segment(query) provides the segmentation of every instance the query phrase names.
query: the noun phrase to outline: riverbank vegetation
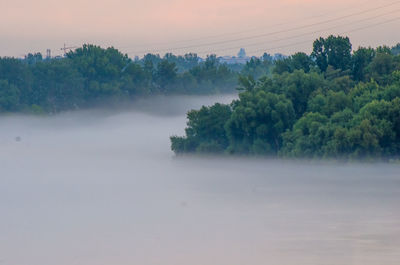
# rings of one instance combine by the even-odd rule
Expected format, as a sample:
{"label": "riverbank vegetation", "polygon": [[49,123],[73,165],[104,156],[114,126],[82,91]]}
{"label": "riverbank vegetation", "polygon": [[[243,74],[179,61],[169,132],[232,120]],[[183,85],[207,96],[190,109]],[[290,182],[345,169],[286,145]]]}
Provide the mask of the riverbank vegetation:
{"label": "riverbank vegetation", "polygon": [[153,54],[147,54],[141,59],[132,60],[126,55],[114,48],[103,48],[93,45],[85,45],[68,53],[65,57],[55,58],[43,58],[40,53],[30,54],[23,59],[6,57],[0,58],[0,112],[37,112],[54,113],[65,110],[84,108],[101,103],[118,103],[139,97],[156,95],[187,94],[207,94],[230,93],[234,92],[240,72],[243,71],[247,74],[262,75],[269,72],[272,65],[270,55],[266,60],[254,58],[246,65],[233,65],[221,64],[215,54],[203,59],[194,54],[187,54],[183,56],[176,56],[172,54],[167,54],[163,57]]}
{"label": "riverbank vegetation", "polygon": [[318,38],[313,45],[313,51],[310,55],[298,53],[276,62],[273,70],[274,74],[256,79],[250,75],[240,77],[239,98],[228,105],[217,104],[189,112],[186,133],[184,137],[171,136],[171,147],[176,154],[191,153],[203,153],[249,155],[261,155],[287,157],[332,158],[378,158],[399,157],[400,153],[400,57],[397,46],[392,49],[386,47],[353,49],[348,37],[330,36],[326,38]]}

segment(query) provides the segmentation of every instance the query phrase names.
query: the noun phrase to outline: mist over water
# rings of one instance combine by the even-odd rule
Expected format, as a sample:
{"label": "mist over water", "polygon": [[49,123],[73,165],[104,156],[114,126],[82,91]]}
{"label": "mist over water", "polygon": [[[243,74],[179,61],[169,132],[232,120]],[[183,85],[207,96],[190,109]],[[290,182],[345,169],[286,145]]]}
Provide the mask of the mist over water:
{"label": "mist over water", "polygon": [[102,110],[80,111],[45,117],[9,116],[0,118],[0,265],[164,265],[322,265],[354,264],[361,265],[399,265],[400,258],[400,166],[388,164],[347,164],[236,158],[176,158],[170,149],[169,135],[183,135],[188,110],[217,102],[230,102],[234,96],[213,97],[163,97],[140,101],[130,108],[118,111]]}

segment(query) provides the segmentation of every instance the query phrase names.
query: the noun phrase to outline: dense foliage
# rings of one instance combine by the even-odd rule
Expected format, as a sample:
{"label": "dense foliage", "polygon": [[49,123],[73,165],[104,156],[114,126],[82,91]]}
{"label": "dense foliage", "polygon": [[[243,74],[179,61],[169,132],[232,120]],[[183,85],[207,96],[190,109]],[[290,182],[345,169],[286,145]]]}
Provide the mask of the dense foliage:
{"label": "dense foliage", "polygon": [[266,155],[288,157],[328,157],[339,158],[398,157],[400,153],[400,56],[393,53],[399,46],[390,49],[386,47],[373,48],[359,48],[353,52],[349,38],[331,36],[325,39],[321,38],[315,41],[311,55],[299,53],[276,62],[273,76],[265,76],[257,80],[251,77],[240,77],[241,91],[238,100],[234,100],[230,105],[217,104],[210,107],[202,107],[200,111],[193,110],[188,113],[188,126],[184,137],[171,136],[172,150],[178,154],[191,152],[200,153],[212,153]]}
{"label": "dense foliage", "polygon": [[257,76],[268,73],[271,62],[267,62],[262,59],[254,59],[247,65],[243,65],[237,70],[232,69],[236,67],[220,64],[215,55],[208,56],[204,61],[195,54],[187,54],[183,56],[176,56],[172,54],[167,54],[163,57],[149,53],[141,59],[132,60],[113,47],[105,49],[94,45],[85,45],[59,58],[43,58],[40,53],[30,54],[23,59],[5,57],[0,59],[0,112],[14,112],[18,111],[39,112],[57,112],[63,110],[80,108],[103,102],[119,102],[141,96],[160,94],[204,94],[234,92],[237,84],[238,75],[240,71]]}

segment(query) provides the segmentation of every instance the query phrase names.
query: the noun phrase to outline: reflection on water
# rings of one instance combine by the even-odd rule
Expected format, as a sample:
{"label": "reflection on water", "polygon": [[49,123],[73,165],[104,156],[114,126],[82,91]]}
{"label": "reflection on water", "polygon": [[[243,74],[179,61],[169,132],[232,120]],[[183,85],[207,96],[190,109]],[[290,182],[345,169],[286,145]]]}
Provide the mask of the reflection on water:
{"label": "reflection on water", "polygon": [[400,166],[384,164],[345,164],[300,162],[273,160],[198,158],[175,158],[169,147],[169,134],[183,134],[186,110],[218,100],[227,102],[227,98],[181,98],[158,98],[156,102],[142,101],[136,108],[117,113],[98,111],[76,112],[45,118],[21,117],[4,117],[0,119],[0,263],[7,265],[107,265],[111,264],[224,265],[266,264],[287,265],[355,264],[364,265],[400,265]]}

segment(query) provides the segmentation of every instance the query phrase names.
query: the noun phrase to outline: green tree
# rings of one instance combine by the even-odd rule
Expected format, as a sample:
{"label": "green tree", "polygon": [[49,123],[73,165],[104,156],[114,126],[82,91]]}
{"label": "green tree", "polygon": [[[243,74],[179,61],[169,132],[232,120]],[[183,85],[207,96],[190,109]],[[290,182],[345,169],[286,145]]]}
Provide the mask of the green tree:
{"label": "green tree", "polygon": [[310,56],[302,52],[299,52],[287,58],[282,59],[275,62],[274,73],[279,74],[286,72],[292,73],[296,70],[302,70],[307,73],[310,72],[310,71],[314,64]]}
{"label": "green tree", "polygon": [[157,65],[156,78],[157,81],[160,86],[161,91],[165,91],[167,88],[168,84],[173,84],[177,77],[177,71],[176,64],[172,62],[171,64],[168,60],[164,59]]}
{"label": "green tree", "polygon": [[17,110],[19,104],[19,100],[20,92],[18,88],[15,85],[9,84],[7,80],[0,80],[0,111],[13,111]]}
{"label": "green tree", "polygon": [[231,115],[231,108],[227,105],[217,103],[210,107],[203,106],[200,110],[196,111],[196,110],[189,111],[187,115],[188,119],[185,137],[171,136],[171,147],[174,152],[178,154],[186,152],[213,153],[220,153],[224,151],[228,145],[228,140],[224,126]]}
{"label": "green tree", "polygon": [[230,144],[228,151],[232,153],[271,154],[276,154],[281,145],[281,139],[280,134],[291,127],[295,118],[295,113],[291,101],[284,96],[265,91],[261,89],[253,91],[247,91],[240,94],[240,100],[233,102],[233,112],[229,120],[226,125],[226,128]]}
{"label": "green tree", "polygon": [[317,113],[307,113],[296,122],[293,127],[293,130],[286,132],[282,135],[283,141],[283,147],[280,153],[282,155],[292,157],[321,157],[324,155],[324,151],[322,148],[329,139],[330,134],[330,130],[327,126],[329,119],[324,115]]}
{"label": "green tree", "polygon": [[313,51],[311,55],[315,61],[320,70],[324,72],[328,67],[330,65],[337,69],[345,70],[350,69],[351,61],[351,54],[352,46],[348,37],[336,36],[332,35],[325,39],[321,37],[314,42],[313,47]]}
{"label": "green tree", "polygon": [[388,84],[390,81],[390,76],[392,72],[396,70],[396,67],[393,56],[387,53],[378,52],[372,61],[369,65],[367,70],[368,70],[369,77],[372,78],[381,84]]}
{"label": "green tree", "polygon": [[292,102],[297,118],[301,117],[307,109],[307,104],[310,96],[317,92],[319,89],[323,89],[326,85],[322,76],[314,72],[306,74],[303,70],[297,70],[290,74],[286,73],[275,78],[276,82],[275,87],[277,87],[276,91],[285,95]]}
{"label": "green tree", "polygon": [[370,48],[363,48],[361,47],[353,53],[352,60],[352,74],[355,80],[358,81],[366,81],[366,67],[371,63],[375,56],[375,52],[374,49]]}

